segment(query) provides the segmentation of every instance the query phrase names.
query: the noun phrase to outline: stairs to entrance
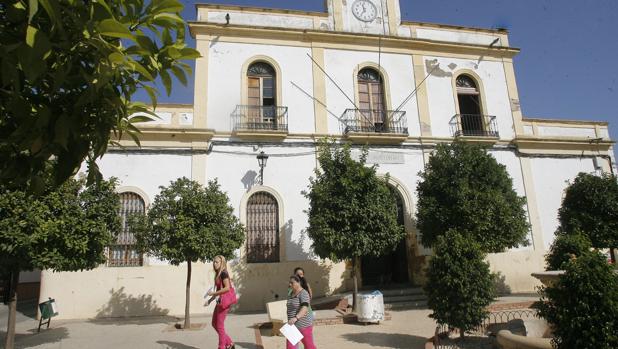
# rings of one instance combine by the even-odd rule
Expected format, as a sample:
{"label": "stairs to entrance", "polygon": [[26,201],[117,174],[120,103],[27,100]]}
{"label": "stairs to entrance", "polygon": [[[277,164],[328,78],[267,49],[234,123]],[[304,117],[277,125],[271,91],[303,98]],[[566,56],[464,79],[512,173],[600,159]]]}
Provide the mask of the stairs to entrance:
{"label": "stairs to entrance", "polygon": [[405,288],[389,289],[379,290],[383,293],[385,308],[387,310],[414,309],[419,308],[423,308],[427,306],[427,298],[421,287],[409,287]]}

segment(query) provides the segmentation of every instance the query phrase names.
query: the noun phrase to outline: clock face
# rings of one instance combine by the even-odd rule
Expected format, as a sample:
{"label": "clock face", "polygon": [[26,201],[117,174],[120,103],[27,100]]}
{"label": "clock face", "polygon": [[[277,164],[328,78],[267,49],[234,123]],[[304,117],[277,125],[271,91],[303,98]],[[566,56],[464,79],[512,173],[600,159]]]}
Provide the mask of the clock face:
{"label": "clock face", "polygon": [[355,17],[361,21],[366,22],[371,22],[376,19],[377,15],[377,9],[375,5],[371,1],[367,0],[358,0],[353,3],[352,7],[352,11]]}

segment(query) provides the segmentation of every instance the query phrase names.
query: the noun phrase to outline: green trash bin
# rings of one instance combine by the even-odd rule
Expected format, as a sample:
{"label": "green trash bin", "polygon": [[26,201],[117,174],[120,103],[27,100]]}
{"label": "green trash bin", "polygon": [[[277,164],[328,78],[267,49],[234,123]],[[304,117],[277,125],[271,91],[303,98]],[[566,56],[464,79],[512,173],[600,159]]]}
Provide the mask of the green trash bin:
{"label": "green trash bin", "polygon": [[51,318],[58,315],[57,307],[54,299],[49,298],[49,300],[39,304],[40,316],[41,314],[38,328],[38,332],[40,332],[40,329],[43,324],[46,324],[48,329],[50,325]]}

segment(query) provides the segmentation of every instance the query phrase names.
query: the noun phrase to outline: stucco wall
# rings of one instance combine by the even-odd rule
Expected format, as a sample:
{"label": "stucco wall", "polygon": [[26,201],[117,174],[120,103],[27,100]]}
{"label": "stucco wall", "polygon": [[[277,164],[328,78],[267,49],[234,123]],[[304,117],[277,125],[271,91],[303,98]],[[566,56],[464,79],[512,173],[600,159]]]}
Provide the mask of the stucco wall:
{"label": "stucco wall", "polygon": [[[258,56],[267,56],[276,62],[281,69],[281,76],[282,86],[276,87],[282,90],[282,100],[276,102],[278,106],[288,106],[288,113],[289,133],[311,133],[315,132],[314,113],[314,102],[306,93],[313,96],[313,85],[312,62],[307,55],[311,53],[311,49],[286,46],[228,43],[214,40],[210,42],[208,70],[208,102],[208,127],[213,128],[220,132],[231,131],[231,116],[237,105],[244,104],[241,100],[243,74],[242,67],[252,58]],[[297,84],[300,89],[292,85]]]}
{"label": "stucco wall", "polygon": [[[42,273],[40,300],[46,300],[50,297],[56,300],[60,314],[56,319],[75,319],[141,316],[184,316],[185,305],[186,263],[179,266],[148,266],[132,268],[115,268],[101,267],[90,271],[54,273],[46,270]],[[238,292],[239,302],[235,311],[264,311],[266,302],[284,299],[287,295],[288,277],[298,265],[303,267],[317,297],[343,290],[345,271],[345,263],[338,263],[305,261],[273,264],[235,264],[230,267],[233,282]],[[204,307],[204,294],[213,284],[214,273],[210,264],[197,263],[192,265],[191,307],[189,311],[193,314],[211,314],[215,306]]]}
{"label": "stucco wall", "polygon": [[[462,71],[471,71],[480,77],[482,104],[487,115],[495,116],[501,139],[510,139],[514,138],[513,119],[503,65],[499,62],[479,60],[470,60],[424,56],[425,74],[429,74],[433,69],[433,72],[426,82],[428,91],[429,109],[431,121],[432,135],[439,137],[450,137],[449,122],[456,113],[456,92],[454,88],[453,75],[457,75]],[[434,70],[436,63],[440,66]]]}
{"label": "stucco wall", "polygon": [[456,42],[468,44],[486,45],[488,46],[499,36],[493,35],[450,30],[441,30],[435,29],[417,28],[416,31],[417,38],[422,39],[451,42]]}
{"label": "stucco wall", "polygon": [[[387,83],[385,87],[390,98],[387,102],[387,110],[395,110],[415,88],[414,71],[412,57],[408,55],[382,53],[381,57],[376,52],[350,51],[328,49],[324,51],[325,59],[325,69],[328,73],[344,92],[351,99],[358,105],[355,89],[356,76],[359,66],[370,63],[381,66],[386,75]],[[335,115],[328,115],[328,132],[334,134],[341,134],[340,121],[335,117],[341,117],[346,109],[354,109],[355,107],[339,90],[329,79],[326,85],[326,98],[329,111]],[[406,112],[406,118],[410,135],[420,135],[418,116],[418,110],[416,98],[412,98],[401,110]]]}

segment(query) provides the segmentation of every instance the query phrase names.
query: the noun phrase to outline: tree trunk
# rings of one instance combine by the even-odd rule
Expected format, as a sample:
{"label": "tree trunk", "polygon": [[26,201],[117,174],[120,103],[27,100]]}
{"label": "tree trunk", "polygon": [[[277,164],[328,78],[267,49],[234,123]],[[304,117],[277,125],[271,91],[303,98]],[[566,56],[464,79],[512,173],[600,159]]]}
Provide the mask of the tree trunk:
{"label": "tree trunk", "polygon": [[186,293],[185,318],[184,323],[184,329],[189,329],[191,328],[190,319],[190,295],[191,273],[191,261],[187,261],[187,272]]}
{"label": "tree trunk", "polygon": [[357,312],[358,308],[357,304],[358,304],[357,300],[358,296],[358,286],[356,268],[356,257],[352,257],[352,268],[353,288],[353,306],[352,310],[355,314]]}
{"label": "tree trunk", "polygon": [[612,264],[616,265],[616,250],[615,248],[611,248],[610,251],[610,256]]}
{"label": "tree trunk", "polygon": [[15,271],[10,274],[9,285],[9,304],[8,320],[7,331],[4,349],[14,349],[15,328],[16,316],[17,294],[17,287],[19,280],[19,271]]}
{"label": "tree trunk", "polygon": [[460,329],[460,338],[463,342],[465,336],[465,332],[464,330],[460,328],[459,331]]}

